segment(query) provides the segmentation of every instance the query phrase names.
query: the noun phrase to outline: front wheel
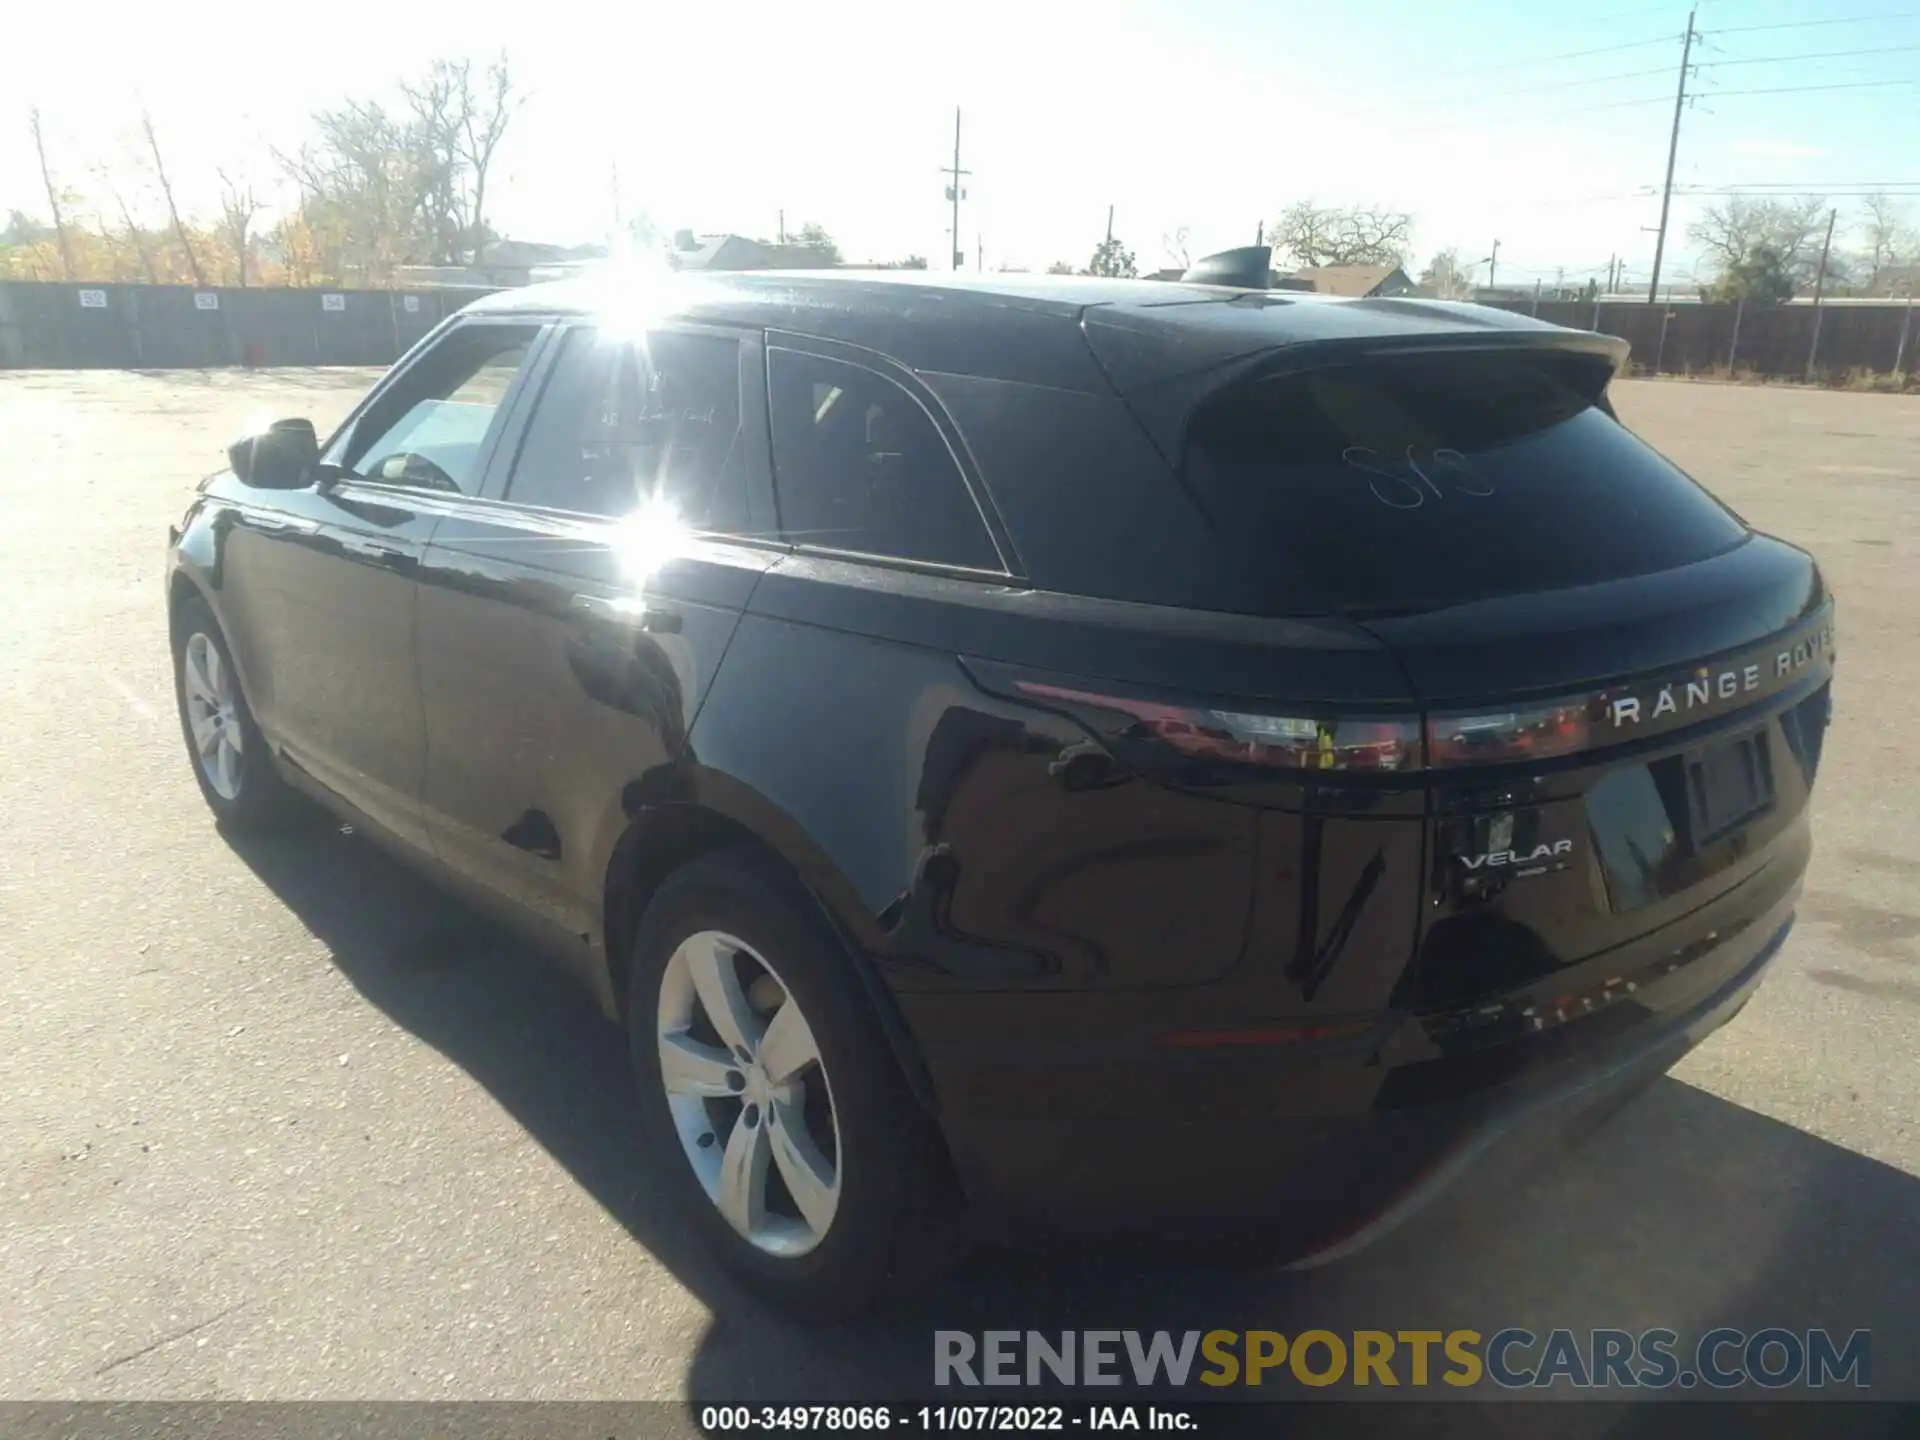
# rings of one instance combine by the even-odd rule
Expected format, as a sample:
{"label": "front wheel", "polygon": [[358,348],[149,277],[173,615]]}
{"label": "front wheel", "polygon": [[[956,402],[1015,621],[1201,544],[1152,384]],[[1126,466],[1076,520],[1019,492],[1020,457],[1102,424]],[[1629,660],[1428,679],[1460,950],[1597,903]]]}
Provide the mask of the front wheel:
{"label": "front wheel", "polygon": [[788,874],[754,851],[730,851],[696,860],[661,886],[640,923],[631,954],[628,1025],[643,1125],[667,1172],[676,1202],[716,1256],[759,1295],[814,1318],[848,1316],[923,1282],[955,1256],[953,1193],[932,1123],[914,1102],[849,957]]}
{"label": "front wheel", "polygon": [[240,687],[238,675],[223,635],[209,605],[196,598],[181,604],[174,617],[172,642],[176,696],[182,730],[197,783],[218,824],[233,830],[260,829],[287,816],[294,796],[276,771]]}

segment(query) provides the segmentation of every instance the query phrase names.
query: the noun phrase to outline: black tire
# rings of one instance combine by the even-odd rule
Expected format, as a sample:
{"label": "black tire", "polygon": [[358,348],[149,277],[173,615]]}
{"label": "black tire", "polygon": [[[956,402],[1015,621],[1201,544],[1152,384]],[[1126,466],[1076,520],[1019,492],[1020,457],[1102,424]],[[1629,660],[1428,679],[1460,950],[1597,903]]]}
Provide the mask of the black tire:
{"label": "black tire", "polygon": [[[235,833],[257,832],[283,825],[298,812],[298,798],[275,769],[264,740],[248,706],[224,634],[206,601],[196,598],[180,603],[173,616],[171,642],[176,703],[189,764],[205,801],[221,827]],[[234,722],[240,734],[241,749],[234,795],[228,796],[215,787],[200,759],[193,732],[185,672],[188,649],[196,636],[204,636],[232,680]]]}
{"label": "black tire", "polygon": [[[957,1194],[935,1126],[914,1098],[848,954],[795,878],[772,858],[750,847],[710,853],[673,874],[657,891],[638,925],[630,953],[626,1024],[638,1087],[643,1138],[658,1158],[672,1200],[713,1255],[754,1293],[785,1310],[814,1319],[839,1319],[896,1301],[939,1276],[962,1252]],[[694,1173],[669,1108],[661,1071],[657,1026],[662,983],[670,959],[683,940],[707,929],[733,936],[768,960],[813,1032],[838,1126],[839,1207],[814,1249],[797,1256],[774,1256],[754,1246],[729,1224]]]}

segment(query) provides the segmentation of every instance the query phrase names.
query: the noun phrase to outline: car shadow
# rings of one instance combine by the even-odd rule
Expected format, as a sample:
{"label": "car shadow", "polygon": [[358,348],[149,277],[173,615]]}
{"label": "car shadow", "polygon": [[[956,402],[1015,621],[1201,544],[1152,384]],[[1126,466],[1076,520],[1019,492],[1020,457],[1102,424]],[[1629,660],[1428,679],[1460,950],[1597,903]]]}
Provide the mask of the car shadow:
{"label": "car shadow", "polygon": [[[1920,1399],[1920,1349],[1910,1319],[1920,1312],[1920,1180],[1668,1077],[1623,1108],[1563,1138],[1506,1146],[1410,1223],[1358,1257],[1322,1269],[1292,1272],[1211,1269],[1138,1244],[1044,1253],[982,1252],[943,1285],[884,1317],[835,1326],[796,1323],[761,1306],[708,1263],[668,1210],[653,1160],[638,1146],[623,1037],[574,983],[369,846],[326,826],[231,842],[239,855],[330,949],[336,965],[373,1005],[466,1070],[622,1225],[704,1303],[713,1316],[684,1381],[693,1402],[848,1401],[1009,1398],[1006,1391],[935,1389],[934,1332],[1001,1330],[1433,1330],[1674,1329],[1687,1343],[1711,1327],[1872,1330],[1872,1389],[1850,1396]],[[1640,1434],[1656,1412],[1637,1405],[1555,1417],[1555,1433]],[[1377,1398],[1460,1398],[1442,1386]],[[1315,1399],[1366,1396],[1345,1386],[1311,1393]]]}

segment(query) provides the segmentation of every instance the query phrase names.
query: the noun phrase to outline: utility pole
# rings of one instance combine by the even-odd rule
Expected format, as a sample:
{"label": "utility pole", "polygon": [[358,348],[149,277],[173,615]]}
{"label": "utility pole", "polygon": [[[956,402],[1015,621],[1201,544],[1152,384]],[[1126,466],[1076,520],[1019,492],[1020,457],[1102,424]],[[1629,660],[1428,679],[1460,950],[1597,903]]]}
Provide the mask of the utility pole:
{"label": "utility pole", "polygon": [[1912,327],[1915,301],[1914,287],[1910,281],[1908,299],[1898,340],[1893,368],[1893,373],[1898,383],[1904,383],[1906,356],[1910,331]]}
{"label": "utility pole", "polygon": [[784,223],[784,208],[777,210],[777,227],[778,243],[783,246],[787,243],[787,236]]}
{"label": "utility pole", "polygon": [[1497,268],[1497,257],[1501,242],[1497,238],[1493,241],[1489,261],[1489,273],[1488,290],[1493,290],[1496,284]]}
{"label": "utility pole", "polygon": [[958,271],[963,263],[964,251],[960,235],[959,219],[960,203],[966,194],[959,181],[972,172],[961,169],[961,110],[956,106],[953,159],[951,165],[942,170],[949,178],[946,195],[951,204],[950,261],[952,270]]}
{"label": "utility pole", "polygon": [[1685,103],[1692,41],[1695,37],[1694,20],[1696,12],[1690,9],[1685,34],[1670,139],[1669,154],[1662,197],[1662,203],[1648,297],[1649,303],[1657,303],[1659,296],[1658,289],[1668,223],[1681,119]]}
{"label": "utility pole", "polygon": [[1829,222],[1816,275],[1816,283],[1813,298],[1814,319],[1805,378],[1811,382],[1814,376],[1823,311],[1821,304],[1832,239],[1837,219],[1837,208],[1830,211]]}
{"label": "utility pole", "polygon": [[1110,203],[1107,220],[1105,240],[1107,246],[1110,247],[1113,237],[1113,226],[1115,211],[1115,207]]}
{"label": "utility pole", "polygon": [[983,273],[984,267],[984,236],[976,236],[976,273]]}

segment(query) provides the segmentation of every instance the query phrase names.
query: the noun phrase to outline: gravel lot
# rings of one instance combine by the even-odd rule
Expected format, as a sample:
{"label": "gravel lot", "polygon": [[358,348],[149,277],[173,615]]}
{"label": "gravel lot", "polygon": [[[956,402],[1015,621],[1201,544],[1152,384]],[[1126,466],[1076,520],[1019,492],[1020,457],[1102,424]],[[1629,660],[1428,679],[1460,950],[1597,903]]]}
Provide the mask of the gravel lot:
{"label": "gravel lot", "polygon": [[362,371],[0,374],[0,567],[7,625],[0,653],[0,813],[11,815],[0,857],[0,1398],[870,1398],[928,1387],[934,1327],[1397,1328],[1815,1326],[1874,1328],[1874,1392],[1920,1398],[1920,1126],[1920,435],[1920,399],[1647,381],[1616,387],[1621,415],[1755,522],[1817,551],[1840,597],[1843,669],[1818,805],[1820,846],[1797,936],[1746,1013],[1635,1105],[1550,1166],[1472,1177],[1414,1227],[1353,1262],[1301,1275],[1223,1275],[1136,1256],[984,1257],[910,1313],[848,1330],[795,1327],[747,1302],[699,1262],[656,1202],[655,1165],[634,1146],[621,1042],[583,999],[349,838],[325,831],[239,854],[216,835],[192,783],[173,715],[160,586],[164,528],[247,421],[308,413],[326,429],[373,377]]}

